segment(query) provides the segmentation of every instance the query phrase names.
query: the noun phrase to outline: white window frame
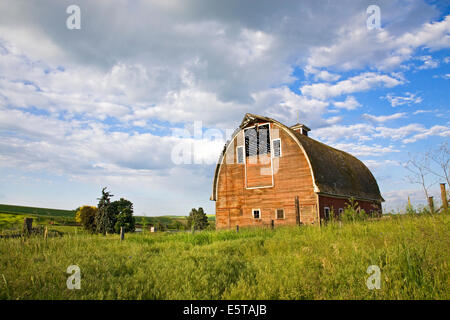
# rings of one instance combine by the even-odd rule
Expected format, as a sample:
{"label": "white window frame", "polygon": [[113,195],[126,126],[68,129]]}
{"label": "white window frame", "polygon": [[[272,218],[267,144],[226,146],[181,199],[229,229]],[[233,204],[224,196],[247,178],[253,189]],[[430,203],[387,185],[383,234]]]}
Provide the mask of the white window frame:
{"label": "white window frame", "polygon": [[[277,220],[281,220],[285,219],[285,212],[284,208],[279,208],[275,209],[275,219]],[[277,212],[278,210],[282,210],[283,212],[283,216],[282,218],[278,218]]]}
{"label": "white window frame", "polygon": [[339,208],[338,211],[339,215],[343,214],[344,213],[344,209],[343,208]]}
{"label": "white window frame", "polygon": [[[252,215],[254,219],[261,219],[261,210],[259,209],[252,209]],[[255,214],[254,216],[255,211],[259,211],[259,217],[257,218],[255,218]]]}
{"label": "white window frame", "polygon": [[279,157],[277,158],[281,158],[282,157],[282,153],[281,138],[275,138],[277,139],[272,139],[272,143],[271,148],[272,148],[271,152],[272,158],[275,158],[275,152],[274,152],[275,150],[273,144],[274,141],[279,140],[280,142],[280,150]]}
{"label": "white window frame", "polygon": [[[243,133],[244,145],[244,150],[245,178],[245,186],[247,190],[255,189],[272,188],[274,187],[274,179],[273,162],[273,158],[272,153],[273,155],[273,150],[271,150],[270,162],[271,168],[272,177],[272,181],[271,185],[256,187],[248,187],[247,174],[247,159],[245,147],[245,130],[262,126],[268,124],[269,124],[269,136],[271,139],[272,135],[272,130],[270,122],[266,122],[262,123],[256,124],[255,125],[247,127],[242,129]],[[281,143],[280,145],[280,156],[281,154]],[[259,153],[257,156],[259,157]]]}
{"label": "white window frame", "polygon": [[328,210],[329,216],[328,214],[328,219],[331,215],[331,211],[329,207],[324,207],[324,219],[327,219],[326,211]]}
{"label": "white window frame", "polygon": [[[245,164],[246,157],[245,153],[245,149],[244,146],[237,146],[236,149],[236,160],[237,164]],[[239,153],[238,149],[242,149],[243,161],[244,162],[239,162],[239,156],[238,158]]]}

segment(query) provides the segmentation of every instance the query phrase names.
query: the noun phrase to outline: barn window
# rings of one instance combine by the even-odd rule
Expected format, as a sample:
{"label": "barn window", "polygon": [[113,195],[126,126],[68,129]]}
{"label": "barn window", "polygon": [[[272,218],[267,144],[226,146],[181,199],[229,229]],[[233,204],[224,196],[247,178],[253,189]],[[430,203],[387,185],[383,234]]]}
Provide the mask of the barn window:
{"label": "barn window", "polygon": [[243,146],[238,146],[237,149],[237,163],[239,164],[243,164],[244,162],[244,153]]}
{"label": "barn window", "polygon": [[245,145],[246,157],[252,156],[256,156],[258,152],[258,137],[257,132],[255,128],[245,129]]}
{"label": "barn window", "polygon": [[329,207],[325,207],[324,210],[324,216],[327,221],[330,217],[330,209]]}
{"label": "barn window", "polygon": [[270,153],[270,139],[269,128],[269,124],[264,124],[266,125],[260,125],[258,128],[258,149],[259,147],[258,154],[260,155],[264,155]]}
{"label": "barn window", "polygon": [[281,139],[275,139],[272,141],[273,147],[273,157],[281,157]]}
{"label": "barn window", "polygon": [[339,211],[339,215],[343,214],[344,211],[343,208],[339,208],[338,213]]}
{"label": "barn window", "polygon": [[266,154],[270,153],[270,135],[269,124],[263,124],[265,125],[260,125],[256,127],[247,129],[245,131],[245,147],[246,157]]}
{"label": "barn window", "polygon": [[256,219],[260,219],[260,209],[252,209],[252,213],[254,218]]}
{"label": "barn window", "polygon": [[284,209],[276,209],[276,219],[283,219],[285,218],[284,213]]}

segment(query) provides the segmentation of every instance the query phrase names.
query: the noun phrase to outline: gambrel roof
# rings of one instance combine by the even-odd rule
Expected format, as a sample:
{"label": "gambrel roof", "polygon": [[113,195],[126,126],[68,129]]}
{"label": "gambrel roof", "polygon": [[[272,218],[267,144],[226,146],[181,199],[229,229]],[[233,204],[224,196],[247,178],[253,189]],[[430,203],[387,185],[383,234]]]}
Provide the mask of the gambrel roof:
{"label": "gambrel roof", "polygon": [[320,194],[346,198],[353,197],[361,200],[384,201],[380,193],[376,180],[365,164],[355,157],[343,151],[331,147],[290,128],[271,118],[250,114],[246,114],[240,126],[234,133],[231,138],[225,145],[218,162],[215,172],[211,200],[217,200],[217,185],[220,168],[224,156],[228,146],[240,130],[255,122],[261,121],[268,122],[273,122],[285,130],[299,145],[299,151],[302,150],[309,163],[311,171],[313,175],[314,187],[316,193]]}

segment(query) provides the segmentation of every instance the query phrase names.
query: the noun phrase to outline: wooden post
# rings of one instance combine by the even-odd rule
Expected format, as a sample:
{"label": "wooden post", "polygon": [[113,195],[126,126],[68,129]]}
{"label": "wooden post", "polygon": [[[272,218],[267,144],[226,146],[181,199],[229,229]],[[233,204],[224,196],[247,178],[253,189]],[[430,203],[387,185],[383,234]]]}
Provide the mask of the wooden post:
{"label": "wooden post", "polygon": [[296,218],[296,224],[299,225],[300,225],[300,216],[299,199],[297,195],[295,198],[295,202]]}
{"label": "wooden post", "polygon": [[270,228],[273,230],[275,227],[275,222],[273,219],[270,223]]}
{"label": "wooden post", "polygon": [[120,241],[124,240],[124,232],[123,227],[120,227]]}
{"label": "wooden post", "polygon": [[48,230],[47,225],[44,230],[44,239],[47,239],[48,235]]}
{"label": "wooden post", "polygon": [[236,231],[238,234],[239,230],[239,225],[236,225]]}
{"label": "wooden post", "polygon": [[442,207],[443,205],[444,212],[447,212],[448,208],[448,202],[446,193],[445,184],[446,183],[441,183],[440,185],[441,191]]}
{"label": "wooden post", "polygon": [[22,231],[23,233],[28,235],[31,234],[32,230],[32,226],[33,218],[24,218],[24,222]]}
{"label": "wooden post", "polygon": [[431,195],[428,199],[430,211],[432,213],[434,213],[434,203],[433,198]]}

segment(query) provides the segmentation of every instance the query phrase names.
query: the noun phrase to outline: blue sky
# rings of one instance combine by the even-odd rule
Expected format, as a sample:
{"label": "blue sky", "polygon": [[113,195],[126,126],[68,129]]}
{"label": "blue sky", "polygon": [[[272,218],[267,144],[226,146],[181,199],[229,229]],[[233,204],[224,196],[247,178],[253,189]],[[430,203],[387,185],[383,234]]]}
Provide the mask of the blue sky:
{"label": "blue sky", "polygon": [[[95,205],[102,188],[106,185],[116,197],[124,197],[134,202],[136,214],[156,215],[169,214],[186,215],[192,207],[203,206],[209,214],[214,212],[214,202],[209,201],[215,164],[225,141],[247,112],[270,116],[290,126],[299,120],[311,128],[311,137],[357,156],[370,168],[377,179],[388,210],[404,207],[409,195],[415,204],[424,204],[424,195],[419,186],[409,182],[404,164],[413,156],[448,142],[450,135],[449,83],[450,79],[450,6],[448,1],[282,1],[225,1],[134,1],[132,5],[121,1],[76,1],[81,11],[81,30],[69,30],[66,25],[68,1],[30,1],[0,2],[0,203],[73,209],[84,204]],[[368,5],[380,6],[381,28],[369,30],[366,23]],[[188,147],[197,163],[179,164],[174,157],[174,149]],[[438,199],[440,180],[429,174],[430,192]]]}

